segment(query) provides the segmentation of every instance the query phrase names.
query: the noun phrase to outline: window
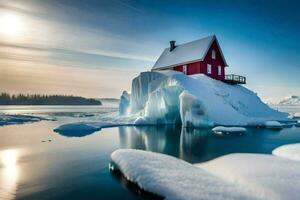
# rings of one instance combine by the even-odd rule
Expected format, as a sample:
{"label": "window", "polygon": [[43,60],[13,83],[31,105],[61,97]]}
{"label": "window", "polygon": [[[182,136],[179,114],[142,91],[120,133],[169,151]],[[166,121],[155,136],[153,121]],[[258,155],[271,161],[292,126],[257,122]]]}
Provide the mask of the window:
{"label": "window", "polygon": [[218,66],[218,75],[221,76],[222,74],[222,70],[221,66]]}
{"label": "window", "polygon": [[183,65],[183,73],[186,74],[187,74],[187,65]]}
{"label": "window", "polygon": [[212,59],[216,59],[216,54],[215,50],[212,50]]}
{"label": "window", "polygon": [[209,64],[207,64],[207,74],[211,74],[212,72],[212,66]]}

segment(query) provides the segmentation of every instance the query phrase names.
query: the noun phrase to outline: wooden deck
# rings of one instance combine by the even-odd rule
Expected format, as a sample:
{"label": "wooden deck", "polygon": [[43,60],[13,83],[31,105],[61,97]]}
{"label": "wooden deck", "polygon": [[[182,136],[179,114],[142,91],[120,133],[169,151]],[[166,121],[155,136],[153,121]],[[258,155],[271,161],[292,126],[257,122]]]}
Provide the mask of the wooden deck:
{"label": "wooden deck", "polygon": [[225,79],[222,81],[229,84],[246,84],[246,77],[238,75],[232,74],[228,74],[230,75],[225,75]]}

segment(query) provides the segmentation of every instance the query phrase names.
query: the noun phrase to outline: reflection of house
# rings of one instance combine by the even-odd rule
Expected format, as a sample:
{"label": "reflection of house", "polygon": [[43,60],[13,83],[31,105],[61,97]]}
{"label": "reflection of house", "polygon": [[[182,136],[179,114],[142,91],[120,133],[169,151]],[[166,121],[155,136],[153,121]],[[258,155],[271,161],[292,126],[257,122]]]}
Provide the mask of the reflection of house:
{"label": "reflection of house", "polygon": [[245,84],[246,80],[245,77],[240,76],[236,75],[225,75],[225,67],[229,67],[228,66],[217,39],[215,35],[187,43],[179,45],[175,45],[175,41],[170,41],[170,47],[165,49],[154,65],[151,71],[162,70],[173,70],[182,72],[187,75],[198,74],[204,74],[212,78],[233,84],[239,83],[240,84]]}

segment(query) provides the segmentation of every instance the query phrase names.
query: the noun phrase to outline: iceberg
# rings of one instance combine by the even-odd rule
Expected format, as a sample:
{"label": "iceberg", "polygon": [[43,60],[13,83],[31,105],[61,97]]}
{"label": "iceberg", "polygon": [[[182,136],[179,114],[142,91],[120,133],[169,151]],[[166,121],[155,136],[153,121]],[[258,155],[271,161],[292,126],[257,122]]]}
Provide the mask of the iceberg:
{"label": "iceberg", "polygon": [[268,121],[283,121],[288,120],[288,114],[274,110],[260,100],[257,94],[242,86],[238,85],[231,85],[211,78],[203,74],[200,74],[188,76],[180,72],[171,71],[165,70],[166,71],[143,72],[137,77],[132,80],[132,88],[128,111],[128,115],[137,116],[142,119],[137,120],[138,123],[159,124],[173,124],[177,123],[181,124],[185,127],[202,127],[225,126],[263,126]]}
{"label": "iceberg", "polygon": [[119,107],[119,114],[120,116],[125,115],[127,115],[129,111],[130,100],[130,96],[128,92],[127,91],[123,91],[123,92],[120,98]]}

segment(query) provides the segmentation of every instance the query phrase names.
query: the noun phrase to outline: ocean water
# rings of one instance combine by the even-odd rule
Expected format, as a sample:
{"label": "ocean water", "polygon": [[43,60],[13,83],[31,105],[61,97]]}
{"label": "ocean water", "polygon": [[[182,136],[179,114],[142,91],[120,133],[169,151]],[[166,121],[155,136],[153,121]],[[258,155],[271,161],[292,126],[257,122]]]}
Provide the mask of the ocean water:
{"label": "ocean water", "polygon": [[[97,132],[85,135],[72,134],[67,136],[53,132],[54,128],[64,123],[80,121],[93,121],[112,118],[116,115],[117,108],[113,107],[89,106],[0,106],[0,112],[15,114],[30,114],[53,117],[57,121],[44,121],[19,125],[0,126],[0,199],[25,199],[32,200],[49,199],[53,200],[68,199],[147,199],[147,196],[140,195],[137,191],[126,182],[110,173],[108,169],[111,153],[118,148],[132,148],[163,153],[178,157],[191,163],[203,162],[230,153],[261,153],[270,154],[274,148],[284,144],[300,142],[300,128],[295,127],[278,130],[248,128],[246,133],[241,135],[216,135],[209,129],[184,129],[179,126],[118,127],[103,129]],[[300,111],[300,107],[275,107],[277,109],[294,113]]]}

